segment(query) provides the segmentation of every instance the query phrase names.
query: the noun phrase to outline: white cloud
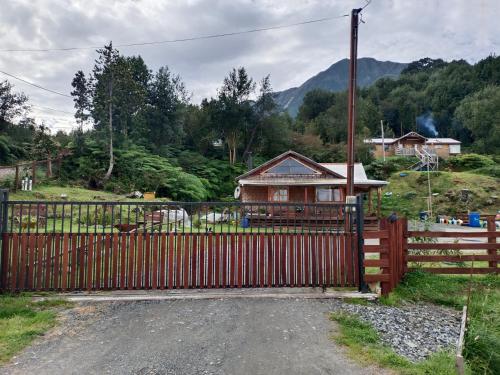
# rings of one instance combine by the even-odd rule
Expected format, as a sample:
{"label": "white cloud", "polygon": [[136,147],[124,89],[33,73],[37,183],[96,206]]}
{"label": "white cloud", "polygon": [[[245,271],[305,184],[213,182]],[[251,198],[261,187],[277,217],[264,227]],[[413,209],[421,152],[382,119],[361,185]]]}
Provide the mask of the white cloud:
{"label": "white cloud", "polygon": [[[3,1],[0,16],[0,44],[2,49],[89,46],[103,45],[112,39],[115,44],[179,38],[285,24],[348,13],[350,9],[364,4],[363,0],[322,1],[222,0],[157,1],[153,0],[128,1],[68,0],[13,0]],[[327,22],[224,38],[173,44],[121,48],[121,52],[128,55],[141,54],[149,67],[155,70],[165,64],[182,76],[196,103],[206,96],[214,95],[224,76],[234,66],[246,66],[256,80],[270,73],[274,89],[280,90],[295,86],[337,61],[348,56],[349,17]],[[449,60],[463,58],[474,63],[492,53],[498,53],[500,41],[497,24],[500,13],[500,4],[494,0],[424,0],[416,1],[394,0],[374,0],[364,13],[365,22],[360,29],[359,56],[368,56],[383,60],[407,62],[427,56]],[[0,53],[0,69],[55,90],[67,93],[71,91],[71,79],[77,70],[90,71],[96,55],[94,50],[79,50],[67,52]],[[72,99],[57,96],[12,80],[16,87],[28,94],[33,104],[73,112]],[[52,127],[69,128],[76,124],[71,115],[38,108],[32,113]]]}

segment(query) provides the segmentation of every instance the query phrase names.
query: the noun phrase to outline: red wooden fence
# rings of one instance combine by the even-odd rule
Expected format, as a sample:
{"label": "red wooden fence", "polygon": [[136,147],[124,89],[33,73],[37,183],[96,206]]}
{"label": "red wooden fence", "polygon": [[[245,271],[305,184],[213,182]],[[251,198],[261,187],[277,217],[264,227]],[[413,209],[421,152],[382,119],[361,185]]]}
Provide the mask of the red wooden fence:
{"label": "red wooden fence", "polygon": [[253,234],[249,233],[205,234],[143,233],[133,234],[73,234],[63,233],[43,234],[5,233],[3,239],[1,285],[4,290],[18,291],[29,290],[62,290],[152,289],[197,288],[307,286],[356,286],[358,282],[356,238],[349,234],[312,233],[296,234]]}
{"label": "red wooden fence", "polygon": [[[405,267],[410,270],[418,269],[428,272],[442,274],[476,274],[499,273],[498,263],[500,259],[500,243],[496,242],[500,234],[496,229],[494,216],[488,216],[488,222],[487,231],[469,232],[454,231],[450,232],[424,231],[411,231],[407,233],[407,250],[404,261]],[[446,241],[453,238],[452,242]]]}
{"label": "red wooden fence", "polygon": [[[405,272],[404,265],[404,255],[406,248],[405,234],[407,226],[407,219],[403,218],[391,223],[386,219],[380,220],[380,230],[376,231],[364,232],[365,243],[372,239],[378,240],[379,244],[364,244],[364,250],[365,258],[364,263],[365,267],[376,268],[380,270],[376,273],[365,273],[365,281],[368,283],[380,283],[382,295],[386,295],[396,287],[403,277]],[[371,257],[375,254],[375,258]]]}

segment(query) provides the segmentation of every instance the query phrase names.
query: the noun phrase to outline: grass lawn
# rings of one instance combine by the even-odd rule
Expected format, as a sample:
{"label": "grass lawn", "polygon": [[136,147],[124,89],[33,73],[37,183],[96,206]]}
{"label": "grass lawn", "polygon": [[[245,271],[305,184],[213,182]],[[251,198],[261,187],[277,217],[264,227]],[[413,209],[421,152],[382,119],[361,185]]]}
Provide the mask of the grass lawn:
{"label": "grass lawn", "polygon": [[79,187],[48,185],[35,185],[33,191],[23,191],[19,190],[16,192],[10,192],[9,197],[10,200],[38,200],[61,201],[61,194],[67,194],[67,201],[92,201],[97,200],[102,201],[125,200],[125,196],[98,190],[91,190]]}
{"label": "grass lawn", "polygon": [[0,295],[0,364],[7,362],[10,358],[33,341],[36,337],[44,334],[45,332],[56,324],[56,312],[57,308],[68,307],[72,304],[63,300],[49,300],[38,302],[33,302],[30,294],[22,294],[18,296],[4,295]]}

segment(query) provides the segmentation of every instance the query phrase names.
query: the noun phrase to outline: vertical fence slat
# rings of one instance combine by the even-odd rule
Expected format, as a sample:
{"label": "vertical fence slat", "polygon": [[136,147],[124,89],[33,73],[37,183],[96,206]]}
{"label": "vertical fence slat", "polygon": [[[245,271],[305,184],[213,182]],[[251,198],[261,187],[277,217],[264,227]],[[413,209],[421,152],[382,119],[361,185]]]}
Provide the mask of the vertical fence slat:
{"label": "vertical fence slat", "polygon": [[31,234],[29,240],[29,250],[28,271],[28,283],[27,287],[30,291],[34,289],[34,277],[35,272],[36,260],[35,256],[36,248],[37,235],[35,234]]}
{"label": "vertical fence slat", "polygon": [[325,235],[323,234],[319,234],[321,235],[318,235],[319,246],[317,248],[318,268],[318,280],[317,285],[323,286],[325,285],[324,278],[323,254],[324,249],[324,245]]}
{"label": "vertical fence slat", "polygon": [[17,289],[17,278],[18,264],[19,242],[19,237],[17,233],[14,233],[12,237],[12,255],[11,259],[12,259],[10,266],[10,286],[11,292],[15,292]]}
{"label": "vertical fence slat", "polygon": [[259,238],[257,234],[256,234],[252,236],[252,285],[253,287],[257,287],[258,283],[258,240]]}
{"label": "vertical fence slat", "polygon": [[189,286],[193,288],[197,286],[197,267],[198,247],[198,234],[193,234],[189,236],[189,237],[192,243],[191,258],[191,281]]}
{"label": "vertical fence slat", "polygon": [[235,284],[240,288],[242,287],[243,269],[243,239],[242,234],[238,234],[237,241],[237,280]]}
{"label": "vertical fence slat", "polygon": [[[174,249],[174,234],[169,232],[168,239],[168,257],[167,255],[168,263],[168,270],[167,268],[168,274],[168,289],[173,289],[174,285],[173,280],[174,282],[174,258],[175,254]],[[165,280],[165,262],[166,234],[162,234],[162,269],[161,274],[163,275],[161,280]],[[165,286],[164,282],[162,281],[162,288]]]}
{"label": "vertical fence slat", "polygon": [[95,268],[93,252],[94,248],[94,234],[90,233],[88,237],[87,258],[87,287],[88,291],[93,289],[93,285],[92,285],[94,280],[93,275],[93,271]]}
{"label": "vertical fence slat", "polygon": [[58,233],[54,235],[55,239],[53,265],[54,263],[53,272],[53,289],[57,290],[60,289],[59,278],[60,280],[60,253],[61,239],[61,235]]}
{"label": "vertical fence slat", "polygon": [[176,263],[176,288],[181,288],[182,284],[182,278],[181,280],[182,274],[182,240],[181,242],[182,237],[181,234],[178,234],[175,239],[176,243],[176,258],[177,256]]}
{"label": "vertical fence slat", "polygon": [[102,270],[103,248],[103,235],[99,233],[99,234],[96,235],[96,243],[95,247],[96,251],[95,258],[95,287],[99,289],[101,288]]}
{"label": "vertical fence slat", "polygon": [[184,268],[183,273],[183,286],[185,289],[189,288],[189,274],[190,268],[189,270],[190,250],[189,251],[190,244],[190,240],[189,236],[182,236],[184,241],[184,251],[183,264]]}
{"label": "vertical fence slat", "polygon": [[19,290],[27,290],[27,285],[26,281],[27,279],[27,261],[29,253],[29,238],[27,234],[23,233],[21,237],[21,256],[20,260],[19,281],[19,285],[18,283]]}
{"label": "vertical fence slat", "polygon": [[297,259],[296,263],[297,271],[296,270],[297,276],[297,284],[295,284],[299,287],[303,285],[302,271],[303,263],[302,255],[303,249],[303,245],[304,235],[299,233],[296,237],[296,243],[297,241],[296,248],[296,259]]}
{"label": "vertical fence slat", "polygon": [[305,233],[304,238],[304,280],[305,286],[310,286],[310,264],[309,257],[310,245],[309,247],[310,235]]}
{"label": "vertical fence slat", "polygon": [[297,237],[294,233],[289,236],[289,241],[290,245],[289,250],[288,256],[289,254],[289,286],[291,287],[295,287],[296,285],[295,275],[296,259],[296,241]]}
{"label": "vertical fence slat", "polygon": [[317,242],[318,236],[316,235],[312,235],[311,238],[311,284],[312,286],[316,286],[319,284],[317,278],[317,259],[318,261],[317,252]]}
{"label": "vertical fence slat", "polygon": [[68,285],[69,259],[69,236],[68,232],[63,234],[62,256],[62,266],[61,285],[61,289],[64,291],[68,289]]}
{"label": "vertical fence slat", "polygon": [[287,272],[287,262],[288,240],[288,236],[284,234],[280,235],[281,239],[280,258],[281,263],[280,272],[280,285],[283,286],[287,285],[287,281],[288,277]]}
{"label": "vertical fence slat", "polygon": [[235,286],[237,282],[236,277],[236,273],[234,272],[236,255],[237,247],[236,249],[235,235],[231,233],[230,236],[230,248],[229,250],[230,254],[230,258],[228,270],[229,270],[228,280],[231,287]]}
{"label": "vertical fence slat", "polygon": [[135,258],[135,253],[137,241],[136,240],[136,235],[135,233],[131,233],[129,237],[128,255],[129,257],[128,263],[127,284],[128,289],[133,289],[134,287],[134,272],[135,264],[134,266]]}
{"label": "vertical fence slat", "polygon": [[208,288],[212,288],[213,286],[213,236],[211,232],[208,236],[207,244],[208,246],[208,252],[207,256],[208,262],[207,267],[207,284]]}
{"label": "vertical fence slat", "polygon": [[330,286],[335,283],[333,281],[332,283],[331,270],[332,259],[331,250],[331,237],[329,233],[327,233],[324,240],[325,242],[325,285]]}
{"label": "vertical fence slat", "polygon": [[110,259],[111,245],[111,241],[110,234],[105,234],[104,251],[104,262],[103,273],[104,283],[103,287],[106,289],[110,289]]}
{"label": "vertical fence slat", "polygon": [[118,283],[118,259],[119,253],[118,249],[119,241],[118,234],[113,232],[112,237],[112,242],[113,246],[112,253],[112,288],[116,290]]}
{"label": "vertical fence slat", "polygon": [[53,237],[52,234],[47,234],[47,239],[45,249],[45,279],[43,288],[48,291],[51,287],[52,261],[52,246],[53,240],[52,242]]}
{"label": "vertical fence slat", "polygon": [[37,238],[37,246],[36,253],[37,257],[36,278],[36,290],[42,290],[43,262],[43,250],[45,242],[46,236],[46,235],[39,234]]}
{"label": "vertical fence slat", "polygon": [[340,234],[339,237],[338,247],[339,255],[339,285],[341,286],[345,286],[345,238],[345,234]]}
{"label": "vertical fence slat", "polygon": [[143,278],[143,256],[144,240],[143,235],[142,233],[138,233],[137,238],[137,251],[136,272],[136,288],[138,289],[142,289],[143,285],[142,276]]}
{"label": "vertical fence slat", "polygon": [[78,289],[84,289],[85,287],[85,262],[86,250],[85,246],[87,238],[88,237],[84,234],[80,236],[79,247],[78,246],[79,259],[79,263],[78,268],[79,278]]}
{"label": "vertical fence slat", "polygon": [[[159,267],[158,260],[159,256],[158,251],[158,237],[159,239],[158,233],[154,233],[153,236],[153,247],[152,245],[153,251],[152,259],[151,280],[151,286],[154,290],[158,288],[158,265]],[[162,281],[160,281],[160,284],[162,284]]]}
{"label": "vertical fence slat", "polygon": [[259,268],[260,286],[261,288],[265,286],[265,243],[266,243],[264,234],[259,234]]}
{"label": "vertical fence slat", "polygon": [[223,286],[221,283],[220,271],[221,271],[220,267],[221,261],[221,254],[222,250],[221,245],[221,235],[219,234],[215,234],[215,281],[214,283],[216,288],[219,288]]}
{"label": "vertical fence slat", "polygon": [[126,288],[126,266],[128,255],[129,248],[127,245],[127,240],[128,236],[124,233],[120,233],[120,239],[121,243],[120,250],[120,289],[123,289],[122,290]]}
{"label": "vertical fence slat", "polygon": [[151,286],[150,279],[151,253],[151,237],[152,237],[151,233],[144,233],[145,240],[144,259],[144,283],[143,287],[148,290]]}
{"label": "vertical fence slat", "polygon": [[199,243],[199,287],[204,289],[205,285],[205,265],[206,267],[205,260],[205,235],[201,233]]}
{"label": "vertical fence slat", "polygon": [[76,286],[77,266],[77,246],[78,238],[77,234],[72,234],[71,239],[71,260],[70,281],[70,287],[73,291],[74,290]]}
{"label": "vertical fence slat", "polygon": [[246,286],[251,286],[250,281],[250,265],[251,267],[250,260],[250,240],[249,235],[247,232],[244,236],[245,240],[245,251],[244,270],[245,268],[244,276],[244,280],[243,284]]}

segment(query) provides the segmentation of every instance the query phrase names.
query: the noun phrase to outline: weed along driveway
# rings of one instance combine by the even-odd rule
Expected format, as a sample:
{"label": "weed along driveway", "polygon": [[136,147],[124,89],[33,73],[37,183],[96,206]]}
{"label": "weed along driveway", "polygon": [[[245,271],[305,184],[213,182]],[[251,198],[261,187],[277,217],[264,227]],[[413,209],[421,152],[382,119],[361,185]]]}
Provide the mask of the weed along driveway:
{"label": "weed along driveway", "polygon": [[0,372],[4,374],[235,374],[380,374],[384,371],[377,368],[367,368],[352,362],[331,338],[336,325],[329,318],[333,301],[328,299],[280,298],[234,298],[80,303],[73,309],[66,312],[57,328],[12,359]]}

